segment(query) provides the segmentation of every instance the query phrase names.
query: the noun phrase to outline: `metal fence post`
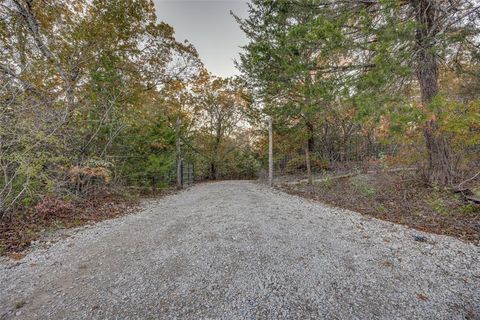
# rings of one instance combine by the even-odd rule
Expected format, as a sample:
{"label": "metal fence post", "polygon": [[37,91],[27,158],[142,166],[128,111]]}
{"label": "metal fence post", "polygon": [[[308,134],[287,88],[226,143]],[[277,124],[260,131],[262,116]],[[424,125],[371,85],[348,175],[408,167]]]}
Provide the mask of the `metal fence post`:
{"label": "metal fence post", "polygon": [[180,131],[181,121],[179,117],[177,117],[176,122],[176,176],[177,180],[176,183],[177,189],[181,189],[182,187],[182,174],[181,165],[182,167],[181,150]]}
{"label": "metal fence post", "polygon": [[184,164],[183,159],[180,159],[180,188],[182,189],[184,186]]}
{"label": "metal fence post", "polygon": [[193,164],[190,164],[190,168],[189,172],[190,176],[190,186],[193,185]]}
{"label": "metal fence post", "polygon": [[195,166],[192,162],[192,185],[195,181]]}

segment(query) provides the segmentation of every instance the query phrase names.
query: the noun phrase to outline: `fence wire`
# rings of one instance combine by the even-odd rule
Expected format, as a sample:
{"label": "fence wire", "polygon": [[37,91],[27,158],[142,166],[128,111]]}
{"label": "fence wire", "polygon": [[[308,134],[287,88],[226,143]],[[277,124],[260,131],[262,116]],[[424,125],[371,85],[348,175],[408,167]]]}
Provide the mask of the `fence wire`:
{"label": "fence wire", "polygon": [[[399,147],[395,145],[369,144],[360,142],[358,143],[352,143],[342,148],[332,149],[318,147],[314,151],[309,153],[312,180],[320,179],[326,176],[340,175],[347,174],[354,172],[370,172],[384,169],[387,166],[386,159],[397,154]],[[298,151],[285,154],[274,154],[273,169],[274,182],[283,182],[305,180],[308,178],[306,155],[304,150],[298,150]],[[265,177],[266,167],[264,173],[261,177]]]}
{"label": "fence wire", "polygon": [[[121,168],[114,178],[119,183],[127,187],[138,189],[145,192],[152,192],[154,193],[163,189],[177,187],[177,172],[175,163],[173,163],[165,169],[157,171],[141,172],[131,173],[127,175],[123,174]],[[193,185],[196,179],[195,176],[194,164],[186,161],[181,161],[180,168],[180,180],[183,188],[187,188]],[[131,157],[130,160],[135,158]]]}

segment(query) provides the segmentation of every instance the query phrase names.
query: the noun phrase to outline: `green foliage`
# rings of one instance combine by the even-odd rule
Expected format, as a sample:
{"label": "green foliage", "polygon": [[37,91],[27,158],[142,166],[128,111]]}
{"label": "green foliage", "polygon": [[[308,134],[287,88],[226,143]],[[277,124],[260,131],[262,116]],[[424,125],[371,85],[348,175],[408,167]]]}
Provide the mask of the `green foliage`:
{"label": "green foliage", "polygon": [[439,214],[446,216],[450,214],[450,211],[448,207],[444,202],[442,198],[434,195],[432,195],[432,197],[428,200],[428,204],[432,210]]}
{"label": "green foliage", "polygon": [[376,208],[379,212],[383,213],[387,212],[387,208],[386,208],[382,205],[377,206]]}
{"label": "green foliage", "polygon": [[478,205],[470,204],[466,204],[461,207],[460,208],[461,212],[467,214],[474,213],[478,211],[479,210],[479,206]]}
{"label": "green foliage", "polygon": [[196,175],[202,179],[218,179],[222,178],[233,179],[242,179],[255,177],[259,169],[259,162],[252,145],[253,132],[249,129],[249,123],[244,119],[249,113],[250,97],[243,84],[238,79],[228,78],[224,79],[213,76],[204,70],[193,84],[191,102],[192,106],[190,128],[188,135],[189,159],[194,160]]}
{"label": "green foliage", "polygon": [[334,186],[334,181],[331,176],[326,176],[326,177],[322,179],[320,183],[321,183],[321,186],[327,188],[332,188],[330,187]]}
{"label": "green foliage", "polygon": [[[478,96],[473,92],[478,92],[478,37],[475,36],[479,19],[473,3],[469,1],[431,3],[425,0],[405,2],[390,0],[372,2],[354,1],[339,2],[293,1],[273,1],[251,0],[248,19],[235,18],[250,41],[245,47],[238,64],[246,81],[252,86],[259,111],[274,118],[275,130],[293,150],[308,143],[310,149],[319,148],[319,139],[330,154],[339,153],[342,162],[347,158],[346,153],[352,140],[417,146],[409,158],[421,166],[424,159],[428,164],[430,175],[435,180],[452,181],[452,172],[437,166],[435,159],[443,155],[425,137],[423,130],[433,126],[436,135],[445,135],[443,148],[448,150],[451,142],[458,155],[468,146],[478,144]],[[456,158],[445,156],[446,166],[455,167]],[[446,89],[450,92],[448,102],[438,94]],[[452,12],[448,16],[441,12]]]}
{"label": "green foliage", "polygon": [[355,189],[363,195],[370,198],[374,197],[377,192],[377,190],[368,183],[369,182],[362,177],[364,176],[358,176],[351,178],[350,182],[355,188]]}
{"label": "green foliage", "polygon": [[[0,102],[7,112],[0,113],[0,165],[3,176],[0,183],[0,217],[26,206],[31,206],[47,194],[71,198],[84,195],[85,189],[101,183],[105,187],[142,183],[149,174],[169,171],[173,164],[175,135],[169,119],[177,112],[164,97],[177,95],[178,90],[166,87],[171,83],[183,80],[196,72],[199,62],[194,48],[189,44],[177,42],[173,36],[173,29],[165,23],[157,23],[153,4],[150,0],[104,1],[67,1],[28,2],[20,0],[7,3],[0,8],[0,21],[11,21],[2,25],[0,33],[2,60],[0,64]],[[186,70],[182,75],[169,68],[174,65]]]}

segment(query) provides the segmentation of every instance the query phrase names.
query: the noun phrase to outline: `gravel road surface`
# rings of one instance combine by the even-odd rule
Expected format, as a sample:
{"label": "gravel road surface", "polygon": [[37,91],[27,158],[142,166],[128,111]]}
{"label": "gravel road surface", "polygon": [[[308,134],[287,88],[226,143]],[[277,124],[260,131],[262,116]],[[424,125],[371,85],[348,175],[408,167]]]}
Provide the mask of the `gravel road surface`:
{"label": "gravel road surface", "polygon": [[449,237],[426,234],[427,242],[413,240],[418,231],[282,193],[252,182],[233,181],[197,185],[190,189],[169,197],[145,203],[141,212],[76,230],[64,231],[65,236],[49,245],[39,244],[20,262],[0,261],[0,319],[480,319],[480,248]]}

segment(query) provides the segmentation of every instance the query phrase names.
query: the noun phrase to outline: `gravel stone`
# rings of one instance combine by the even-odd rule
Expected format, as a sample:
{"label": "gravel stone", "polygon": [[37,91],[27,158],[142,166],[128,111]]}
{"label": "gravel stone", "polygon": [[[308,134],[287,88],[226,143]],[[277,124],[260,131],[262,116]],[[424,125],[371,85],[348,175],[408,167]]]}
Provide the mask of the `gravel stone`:
{"label": "gravel stone", "polygon": [[[64,232],[59,239],[52,239],[49,246],[35,246],[20,263],[4,260],[0,262],[0,319],[343,319],[480,319],[480,247],[450,237],[428,234],[428,242],[414,241],[418,231],[280,192],[252,182],[231,181],[227,182],[200,184],[178,194],[146,203],[139,213]],[[15,309],[15,301],[26,301],[21,310]]]}

